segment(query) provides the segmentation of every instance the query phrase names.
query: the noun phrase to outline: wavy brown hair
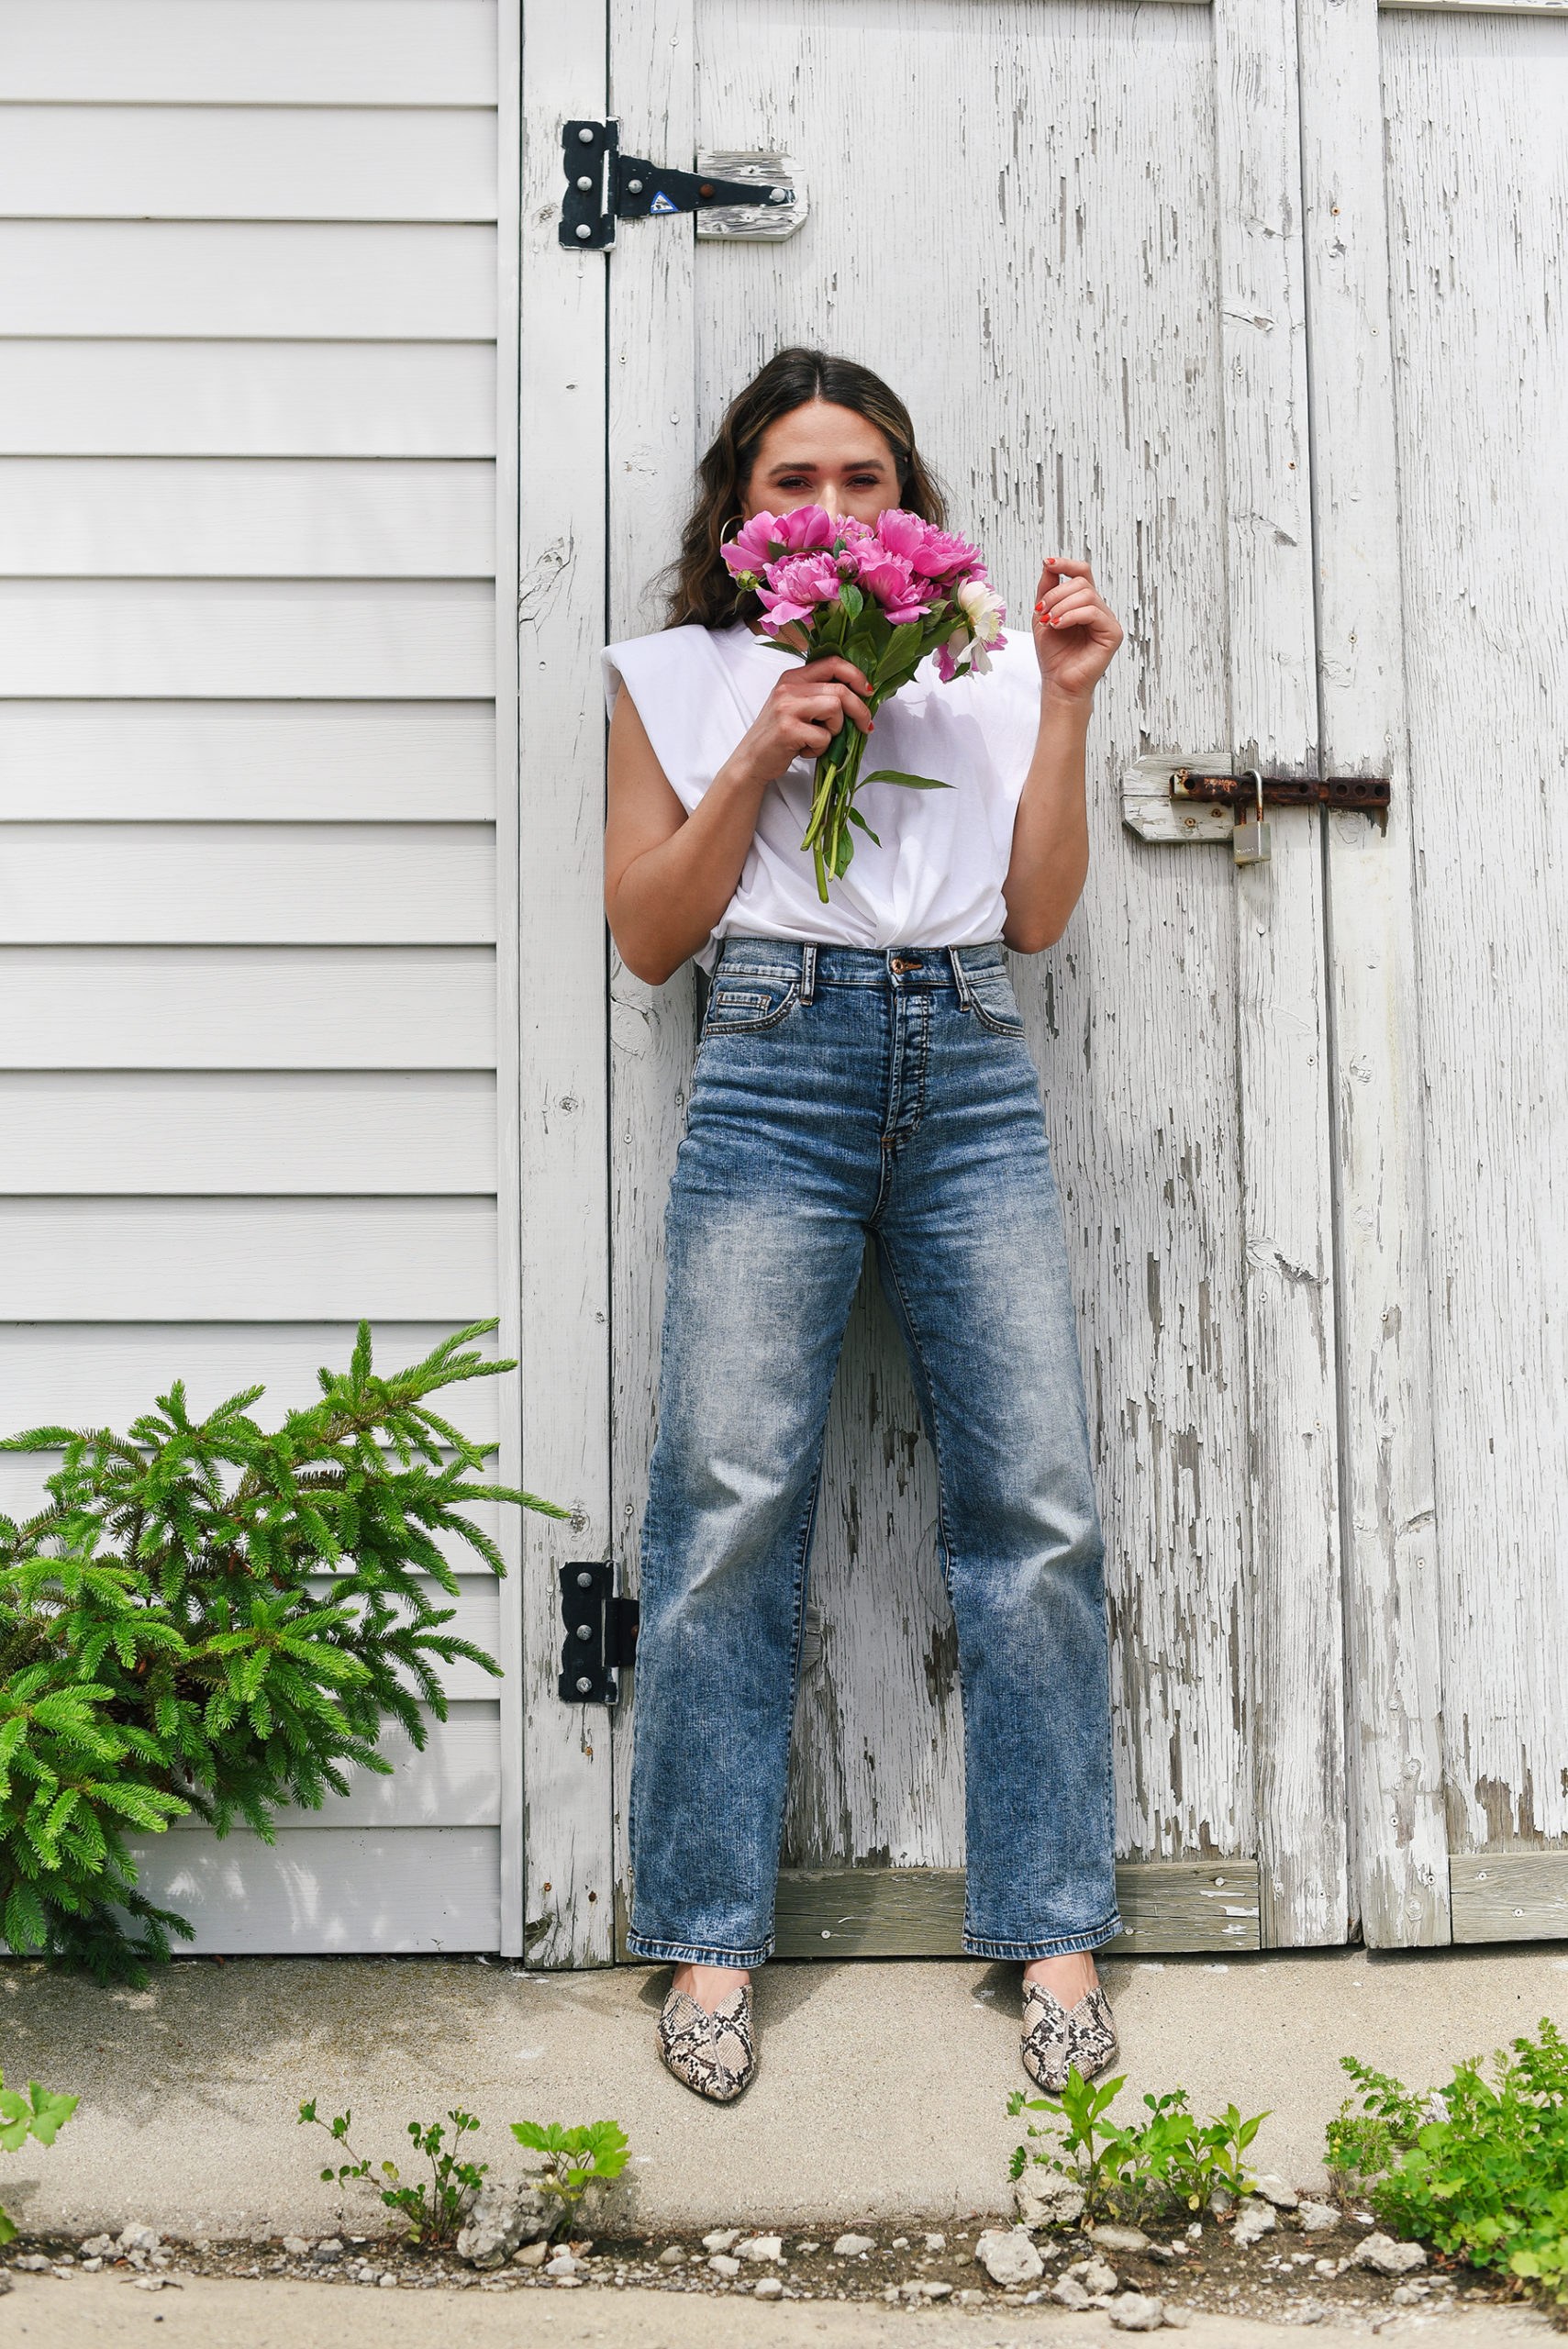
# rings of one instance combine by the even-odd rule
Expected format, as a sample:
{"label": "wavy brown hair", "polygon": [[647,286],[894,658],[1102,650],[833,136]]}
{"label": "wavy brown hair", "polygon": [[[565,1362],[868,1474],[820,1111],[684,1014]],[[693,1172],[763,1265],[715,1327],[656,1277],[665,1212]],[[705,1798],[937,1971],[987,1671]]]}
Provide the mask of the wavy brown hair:
{"label": "wavy brown hair", "polygon": [[781,351],[730,403],[712,444],[698,465],[699,495],[682,537],[680,555],[663,577],[668,596],[666,628],[695,623],[713,629],[762,609],[755,595],[739,595],[719,551],[728,527],[737,519],[762,437],[773,422],[816,399],[851,410],[879,429],[895,454],[901,506],[939,527],[946,524],[946,505],[940,487],[919,456],[908,411],[888,385],[871,370],[852,361],[798,347]]}

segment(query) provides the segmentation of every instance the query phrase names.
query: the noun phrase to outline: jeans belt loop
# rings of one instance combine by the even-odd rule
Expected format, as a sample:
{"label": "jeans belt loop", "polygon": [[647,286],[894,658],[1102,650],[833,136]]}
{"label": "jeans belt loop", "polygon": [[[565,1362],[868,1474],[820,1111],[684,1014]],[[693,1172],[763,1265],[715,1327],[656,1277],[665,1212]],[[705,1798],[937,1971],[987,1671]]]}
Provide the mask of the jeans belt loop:
{"label": "jeans belt loop", "polygon": [[816,944],[807,942],[803,947],[801,992],[801,1003],[808,1004],[814,1001],[816,984],[817,948]]}
{"label": "jeans belt loop", "polygon": [[947,950],[961,1006],[966,1013],[973,1008],[973,1001],[968,979],[962,959],[962,949],[951,945]]}

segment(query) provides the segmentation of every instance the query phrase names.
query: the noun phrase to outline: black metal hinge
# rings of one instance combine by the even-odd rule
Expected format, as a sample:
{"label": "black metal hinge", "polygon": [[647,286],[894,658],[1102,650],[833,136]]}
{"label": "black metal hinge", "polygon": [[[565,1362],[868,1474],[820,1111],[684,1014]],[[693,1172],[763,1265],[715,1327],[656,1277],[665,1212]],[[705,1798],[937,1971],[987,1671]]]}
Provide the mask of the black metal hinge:
{"label": "black metal hinge", "polygon": [[617,120],[569,120],[562,131],[562,161],[565,183],[559,232],[561,245],[575,250],[605,250],[614,245],[617,219],[695,213],[714,206],[791,205],[795,195],[792,185],[763,187],[755,183],[713,177],[661,165],[619,152]]}
{"label": "black metal hinge", "polygon": [[620,1692],[613,1673],[631,1666],[634,1658],[639,1612],[638,1600],[613,1594],[613,1564],[607,1561],[576,1562],[562,1566],[559,1573],[564,1629],[558,1691],[561,1700],[573,1705],[617,1703]]}

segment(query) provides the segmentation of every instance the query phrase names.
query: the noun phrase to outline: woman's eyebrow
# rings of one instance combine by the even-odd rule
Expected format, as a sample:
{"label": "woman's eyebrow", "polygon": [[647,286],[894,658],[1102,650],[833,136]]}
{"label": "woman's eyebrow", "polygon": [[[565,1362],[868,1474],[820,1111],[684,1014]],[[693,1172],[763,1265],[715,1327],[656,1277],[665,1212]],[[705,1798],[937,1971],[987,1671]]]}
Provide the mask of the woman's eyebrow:
{"label": "woman's eyebrow", "polygon": [[[781,459],[768,469],[768,478],[788,472],[804,472],[814,473],[823,469],[817,461],[809,459]],[[843,470],[889,470],[888,460],[874,454],[850,460]]]}

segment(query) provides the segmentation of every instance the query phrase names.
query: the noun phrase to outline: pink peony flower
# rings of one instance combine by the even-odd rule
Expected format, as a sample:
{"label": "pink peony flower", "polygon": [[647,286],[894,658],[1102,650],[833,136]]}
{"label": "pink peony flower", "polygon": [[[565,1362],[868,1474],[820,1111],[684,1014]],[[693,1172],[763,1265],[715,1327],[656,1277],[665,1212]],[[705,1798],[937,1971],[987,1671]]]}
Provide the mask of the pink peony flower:
{"label": "pink peony flower", "polygon": [[946,580],[963,571],[983,578],[985,571],[978,549],[904,509],[888,509],[878,517],[877,534],[885,548],[907,561],[917,577]]}
{"label": "pink peony flower", "polygon": [[912,577],[908,561],[887,552],[874,538],[857,550],[856,584],[874,598],[894,625],[921,618],[929,607],[929,599],[922,597],[919,584]]}
{"label": "pink peony flower", "polygon": [[765,611],[762,626],[772,634],[797,620],[809,620],[819,606],[839,601],[841,584],[838,564],[831,553],[815,552],[784,558],[768,566],[767,584],[757,590]]}
{"label": "pink peony flower", "polygon": [[818,507],[803,507],[783,515],[759,513],[745,522],[735,539],[720,548],[723,560],[733,576],[761,573],[771,560],[780,555],[831,546],[835,531],[831,518]]}

